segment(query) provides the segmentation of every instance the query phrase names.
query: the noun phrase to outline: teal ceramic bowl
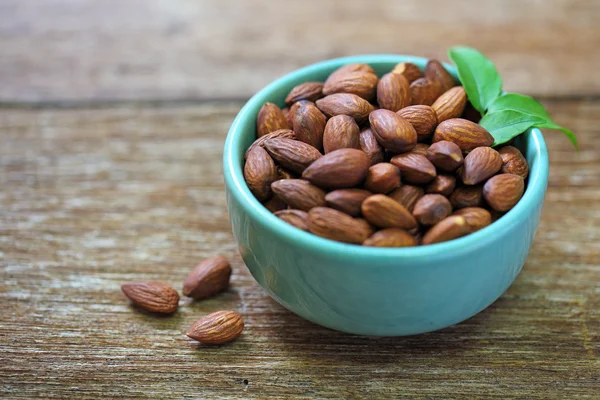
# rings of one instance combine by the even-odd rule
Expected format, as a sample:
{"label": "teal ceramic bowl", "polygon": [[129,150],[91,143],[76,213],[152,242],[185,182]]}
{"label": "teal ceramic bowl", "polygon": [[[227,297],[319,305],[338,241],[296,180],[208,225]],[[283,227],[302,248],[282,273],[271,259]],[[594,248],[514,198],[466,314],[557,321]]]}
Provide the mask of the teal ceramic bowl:
{"label": "teal ceramic bowl", "polygon": [[[398,55],[368,55],[335,59],[311,65],[291,73],[273,82],[253,96],[241,110],[231,126],[224,148],[224,173],[231,224],[242,258],[258,283],[279,303],[299,316],[326,327],[355,334],[385,336],[412,335],[440,329],[460,322],[482,311],[502,295],[522,269],[537,230],[548,178],[548,153],[541,131],[531,129],[515,143],[525,154],[531,169],[526,190],[519,203],[495,223],[471,235],[444,243],[410,248],[371,248],[331,241],[300,230],[278,219],[260,204],[251,193],[243,179],[243,154],[255,138],[255,117],[264,102],[273,102],[282,106],[286,95],[297,84],[307,81],[323,81],[334,70],[347,63],[368,63],[381,75],[389,71],[399,62],[410,61],[423,68],[427,59]],[[454,67],[446,65],[449,71],[455,75]]]}

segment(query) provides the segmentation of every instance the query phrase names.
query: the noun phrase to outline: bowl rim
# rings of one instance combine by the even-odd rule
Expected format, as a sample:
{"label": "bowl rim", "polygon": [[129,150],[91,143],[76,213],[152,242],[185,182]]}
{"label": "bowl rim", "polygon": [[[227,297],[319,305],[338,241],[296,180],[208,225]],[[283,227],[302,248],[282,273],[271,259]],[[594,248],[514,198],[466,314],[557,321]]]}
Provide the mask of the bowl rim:
{"label": "bowl rim", "polygon": [[[525,134],[529,136],[527,145],[533,147],[534,161],[530,167],[527,187],[521,200],[501,218],[483,229],[463,237],[432,245],[396,248],[369,247],[330,240],[299,229],[281,220],[263,206],[251,193],[243,177],[243,150],[239,149],[239,143],[249,123],[253,130],[256,119],[255,113],[265,101],[270,101],[274,93],[300,79],[310,81],[312,75],[337,68],[348,63],[385,64],[389,63],[410,62],[422,66],[427,62],[426,58],[407,55],[375,54],[336,58],[312,64],[296,70],[277,79],[266,86],[249,99],[236,116],[228,132],[223,153],[223,173],[228,196],[233,196],[245,212],[252,220],[279,237],[292,246],[304,248],[313,253],[318,253],[327,257],[341,253],[361,261],[386,260],[402,261],[407,259],[411,261],[441,259],[447,254],[462,255],[469,253],[474,249],[489,245],[518,222],[529,217],[543,200],[547,185],[549,163],[547,149],[541,130],[534,128],[529,129]],[[456,71],[454,66],[444,63],[449,72],[456,77]]]}

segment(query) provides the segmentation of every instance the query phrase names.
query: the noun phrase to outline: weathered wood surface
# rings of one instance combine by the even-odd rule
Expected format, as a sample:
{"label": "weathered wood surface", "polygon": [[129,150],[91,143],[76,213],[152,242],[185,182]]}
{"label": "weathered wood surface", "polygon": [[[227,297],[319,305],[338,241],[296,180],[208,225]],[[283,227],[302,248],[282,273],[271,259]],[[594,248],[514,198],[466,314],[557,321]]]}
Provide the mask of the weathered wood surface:
{"label": "weathered wood surface", "polygon": [[475,46],[491,57],[498,66],[509,90],[547,96],[566,95],[600,95],[600,82],[597,71],[600,60],[600,2],[595,0],[490,0],[474,1],[402,0],[329,0],[276,1],[266,0],[87,0],[2,0],[0,4],[0,102],[103,101],[121,99],[241,99],[249,96],[275,78],[301,66],[332,57],[369,53],[401,53],[444,58],[448,47],[458,44]]}
{"label": "weathered wood surface", "polygon": [[[560,133],[547,132],[552,163],[550,185],[538,234],[522,274],[504,296],[485,311],[463,323],[435,333],[403,338],[368,338],[337,333],[302,320],[275,303],[254,282],[237,253],[228,222],[221,173],[221,151],[226,132],[241,103],[205,103],[156,107],[131,106],[88,109],[0,109],[0,300],[0,397],[5,398],[398,398],[503,398],[552,399],[599,398],[600,392],[600,102],[587,101],[547,101],[558,122],[573,128],[580,138],[582,151],[577,154]],[[219,253],[231,258],[234,269],[231,289],[215,298],[194,304],[182,298],[178,314],[159,319],[133,309],[120,291],[121,282],[158,278],[180,288],[185,275],[200,259]],[[219,309],[237,309],[246,320],[246,330],[238,341],[222,347],[204,347],[186,338],[183,333],[198,317]]]}

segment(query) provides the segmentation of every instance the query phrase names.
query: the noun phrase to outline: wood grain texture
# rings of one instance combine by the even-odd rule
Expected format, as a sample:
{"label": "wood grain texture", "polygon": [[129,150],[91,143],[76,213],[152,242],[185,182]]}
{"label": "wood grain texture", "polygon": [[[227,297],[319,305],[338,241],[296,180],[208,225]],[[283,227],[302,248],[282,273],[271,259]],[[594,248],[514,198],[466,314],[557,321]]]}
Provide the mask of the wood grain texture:
{"label": "wood grain texture", "polygon": [[[337,333],[302,320],[275,303],[256,284],[241,261],[229,228],[221,170],[221,151],[226,132],[241,103],[213,103],[164,107],[127,107],[96,109],[0,109],[0,300],[0,398],[332,398],[500,398],[555,399],[598,398],[600,391],[600,244],[600,102],[561,102],[546,103],[558,122],[570,127],[579,135],[582,151],[577,154],[559,132],[547,132],[552,163],[550,185],[538,235],[523,271],[513,286],[494,305],[468,321],[435,333],[403,338],[369,338]],[[195,303],[182,298],[179,311],[173,317],[154,317],[132,308],[120,290],[121,282],[157,278],[180,289],[186,274],[201,260],[216,253],[229,257],[234,270],[231,289],[215,298]],[[222,308],[241,312],[247,326],[239,341],[215,348],[199,345],[185,337],[184,332],[199,317]]]}
{"label": "wood grain texture", "polygon": [[600,63],[600,2],[591,0],[485,0],[479,1],[395,0],[330,0],[277,1],[263,0],[45,0],[2,0],[0,7],[0,102],[103,101],[121,99],[187,99],[246,98],[277,77],[311,63],[334,57],[370,53],[402,53],[445,59],[448,47],[459,44],[470,45],[481,50],[496,63],[504,79],[506,90],[539,95],[600,95],[600,80],[597,76],[597,67]]}

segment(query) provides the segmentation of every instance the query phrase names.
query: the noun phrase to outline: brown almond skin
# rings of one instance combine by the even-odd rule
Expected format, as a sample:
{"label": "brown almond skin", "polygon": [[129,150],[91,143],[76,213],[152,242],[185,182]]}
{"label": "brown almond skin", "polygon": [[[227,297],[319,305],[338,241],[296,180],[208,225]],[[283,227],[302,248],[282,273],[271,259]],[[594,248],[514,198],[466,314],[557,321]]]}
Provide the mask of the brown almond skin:
{"label": "brown almond skin", "polygon": [[525,158],[521,152],[517,148],[513,146],[503,146],[499,151],[503,164],[501,169],[502,173],[508,173],[518,175],[525,179],[528,175],[529,170],[527,162]]}
{"label": "brown almond skin", "polygon": [[361,244],[365,240],[373,233],[373,229],[368,222],[362,219],[352,217],[340,211],[331,208],[323,207],[317,207],[310,210],[309,215],[309,229],[311,233],[329,239],[347,243]]}
{"label": "brown almond skin", "polygon": [[460,147],[455,143],[448,141],[439,141],[429,146],[426,153],[427,159],[437,168],[447,172],[453,172],[461,166],[463,165],[464,159]]}
{"label": "brown almond skin", "polygon": [[433,59],[428,61],[425,70],[425,77],[429,79],[438,83],[442,93],[446,92],[456,85],[454,79],[438,60]]}
{"label": "brown almond skin", "polygon": [[401,204],[410,212],[412,212],[417,201],[425,195],[423,188],[417,186],[409,185],[402,185],[400,188],[396,189],[387,195]]}
{"label": "brown almond skin", "polygon": [[323,155],[314,147],[300,141],[289,139],[277,138],[275,139],[270,139],[265,142],[264,147],[274,160],[278,162],[281,166],[294,172],[300,174],[310,165]]}
{"label": "brown almond skin", "polygon": [[420,78],[412,82],[410,86],[411,93],[412,105],[424,105],[431,106],[434,102],[442,93],[441,89],[438,82],[429,79],[424,77],[425,78]]}
{"label": "brown almond skin", "polygon": [[197,300],[210,297],[224,290],[228,287],[232,270],[228,260],[222,256],[214,256],[203,261],[192,270],[185,280],[183,286],[183,295],[193,298]]}
{"label": "brown almond skin", "polygon": [[513,174],[499,174],[489,179],[483,186],[483,196],[492,209],[501,212],[506,212],[515,206],[521,198],[524,192],[524,179],[520,176]]}
{"label": "brown almond skin", "polygon": [[359,135],[360,149],[367,154],[367,155],[371,160],[371,166],[376,164],[384,161],[384,150],[378,142],[375,136],[370,128],[368,128],[362,131],[361,131]]}
{"label": "brown almond skin", "polygon": [[345,115],[338,115],[329,119],[326,124],[324,132],[323,141],[324,152],[327,153],[343,148],[353,148],[360,149],[360,138],[359,140],[360,130],[353,118]]}
{"label": "brown almond skin", "polygon": [[305,105],[310,104],[315,105],[315,103],[307,100],[301,100],[292,104],[289,109],[287,117],[288,123],[291,130],[293,127],[293,122],[294,116],[295,116],[298,109],[303,105]]}
{"label": "brown almond skin", "polygon": [[402,179],[406,182],[413,184],[425,184],[430,182],[436,177],[436,170],[432,163],[424,156],[420,154],[410,153],[403,154],[400,154],[392,157],[390,161],[391,163],[399,168],[401,172]]}
{"label": "brown almond skin", "polygon": [[442,122],[436,127],[433,138],[433,143],[445,140],[455,143],[460,147],[461,151],[467,153],[478,147],[489,147],[493,144],[494,140],[492,136],[486,129],[479,125],[468,120],[460,118],[453,118]]}
{"label": "brown almond skin", "polygon": [[325,205],[325,192],[319,188],[304,180],[300,179],[284,179],[273,182],[271,186],[274,193],[282,200],[292,208],[308,211],[312,208]]}
{"label": "brown almond skin", "polygon": [[307,180],[317,186],[329,189],[350,188],[362,183],[366,176],[370,163],[370,159],[363,151],[356,149],[340,149],[329,153],[320,158],[309,166],[302,174],[302,178]]}
{"label": "brown almond skin", "polygon": [[267,102],[261,108],[257,116],[257,137],[261,137],[269,133],[282,129],[289,129],[288,121],[280,108],[275,104]]}
{"label": "brown almond skin", "polygon": [[388,163],[380,163],[370,167],[367,174],[364,184],[365,189],[373,193],[387,193],[399,187],[401,182],[400,179],[400,172],[398,168],[392,164]]}
{"label": "brown almond skin", "polygon": [[380,247],[409,247],[418,245],[416,239],[410,234],[403,229],[393,228],[386,228],[388,229],[383,229],[376,232],[363,242],[363,246]]}
{"label": "brown almond skin", "polygon": [[323,150],[323,138],[325,127],[327,120],[325,116],[316,106],[310,103],[302,103],[297,109],[293,118],[293,129],[296,135],[296,139],[306,143],[321,151]]}
{"label": "brown almond skin", "polygon": [[417,133],[412,125],[406,120],[396,113],[389,110],[378,109],[372,112],[369,116],[369,120],[371,125],[371,129],[375,137],[381,146],[386,149],[395,152],[406,152],[414,148],[417,142]]}
{"label": "brown almond skin", "polygon": [[286,104],[291,105],[296,102],[302,100],[307,100],[313,102],[322,97],[323,97],[322,88],[323,90],[323,82],[305,82],[294,87],[290,92],[286,98],[285,101]]}
{"label": "brown almond skin", "polygon": [[419,139],[426,137],[432,133],[437,124],[437,116],[432,107],[425,105],[416,105],[405,107],[396,113],[405,119],[413,126],[419,137]]}
{"label": "brown almond skin", "polygon": [[308,214],[306,211],[293,209],[289,209],[285,210],[281,210],[275,213],[276,216],[289,224],[298,228],[305,231],[309,231],[308,220]]}
{"label": "brown almond skin", "polygon": [[338,115],[348,115],[354,119],[359,123],[366,119],[375,108],[366,100],[356,95],[347,93],[337,93],[325,97],[316,101],[316,105],[326,116],[331,117]]}
{"label": "brown almond skin", "polygon": [[273,160],[264,148],[257,145],[249,154],[244,166],[244,178],[250,190],[260,202],[268,199],[271,195],[271,184],[278,179],[278,175],[276,166]]}
{"label": "brown almond skin", "polygon": [[365,64],[349,64],[339,68],[330,75],[325,82],[322,90],[323,94],[328,95],[339,93],[347,93],[354,94],[369,101],[374,98],[378,80],[377,76],[372,68]]}
{"label": "brown almond skin", "polygon": [[411,153],[418,154],[425,156],[426,156],[429,145],[425,143],[417,143],[417,144],[411,151]]}
{"label": "brown almond skin", "polygon": [[141,281],[137,282],[132,282],[121,285],[122,291],[134,304],[140,308],[150,312],[166,314],[174,313],[178,309],[179,296],[176,290],[169,285],[158,281]]}
{"label": "brown almond skin", "polygon": [[467,102],[467,97],[464,88],[459,85],[448,90],[435,100],[431,107],[435,111],[437,118],[437,122],[440,123],[449,119],[460,117],[463,113]]}
{"label": "brown almond skin", "polygon": [[186,334],[190,338],[205,344],[211,344],[215,345],[227,343],[232,341],[239,337],[244,328],[244,323],[240,315],[232,311],[217,311],[202,318],[192,325]]}
{"label": "brown almond skin", "polygon": [[439,194],[425,194],[415,205],[412,214],[419,223],[426,226],[433,225],[450,215],[452,212],[452,207],[447,198]]}
{"label": "brown almond skin", "polygon": [[409,211],[402,205],[398,202],[387,196],[382,194],[375,194],[364,200],[361,206],[362,213],[366,220],[372,224],[380,228],[391,228],[412,229],[416,227],[416,221]]}
{"label": "brown almond skin", "polygon": [[439,194],[443,195],[447,197],[453,192],[456,186],[456,177],[449,175],[438,175],[426,186],[426,193],[431,194]]}
{"label": "brown almond skin", "polygon": [[287,209],[288,205],[282,200],[277,196],[272,196],[270,199],[263,203],[263,204],[271,213],[275,213],[280,210]]}
{"label": "brown almond skin", "polygon": [[465,218],[459,215],[452,215],[445,218],[432,227],[425,233],[421,242],[424,245],[433,244],[447,241],[461,237],[466,235],[470,232],[470,228],[466,222]]}
{"label": "brown almond skin", "polygon": [[244,158],[247,159],[248,155],[253,148],[258,146],[263,147],[266,140],[275,138],[279,138],[296,139],[295,134],[292,130],[288,129],[282,129],[270,133],[263,136],[254,141],[245,153]]}
{"label": "brown almond skin", "polygon": [[461,179],[465,185],[475,185],[483,182],[498,172],[502,166],[502,159],[499,153],[495,150],[489,147],[479,147],[474,149],[465,157],[463,166],[461,172]]}
{"label": "brown almond skin", "polygon": [[479,207],[466,207],[468,208],[463,208],[453,213],[453,215],[459,215],[465,218],[466,222],[470,229],[470,233],[475,232],[491,224],[492,220],[491,215],[489,211],[483,208]]}
{"label": "brown almond skin", "polygon": [[377,86],[377,101],[381,109],[387,109],[396,112],[403,108],[411,105],[411,99],[410,84],[406,78],[399,74],[389,73],[382,76]]}
{"label": "brown almond skin", "polygon": [[356,217],[360,216],[362,202],[368,197],[372,195],[372,193],[366,190],[360,189],[337,189],[326,194],[325,199],[328,207],[341,211],[351,216]]}
{"label": "brown almond skin", "polygon": [[409,62],[404,62],[396,65],[391,72],[392,73],[401,75],[411,83],[418,79],[423,77],[423,74],[417,65]]}
{"label": "brown almond skin", "polygon": [[454,209],[458,209],[468,207],[476,207],[482,204],[483,189],[483,185],[477,185],[475,186],[461,186],[456,188],[452,193],[449,198],[450,202]]}

